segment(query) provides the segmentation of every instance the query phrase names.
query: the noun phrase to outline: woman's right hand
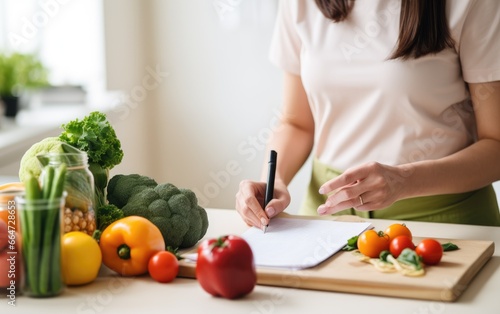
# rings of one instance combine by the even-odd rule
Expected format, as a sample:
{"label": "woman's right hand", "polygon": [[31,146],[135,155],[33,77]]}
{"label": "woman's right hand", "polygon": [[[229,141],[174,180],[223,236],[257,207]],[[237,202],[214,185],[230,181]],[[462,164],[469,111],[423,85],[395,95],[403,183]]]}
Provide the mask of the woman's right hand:
{"label": "woman's right hand", "polygon": [[273,195],[274,197],[267,205],[264,212],[262,205],[264,203],[266,184],[265,182],[258,182],[247,180],[245,180],[240,183],[238,191],[236,195],[236,209],[247,225],[256,227],[264,230],[264,227],[268,225],[270,219],[286,209],[286,208],[290,203],[290,194],[286,186],[282,181],[278,180],[275,181],[274,191]]}

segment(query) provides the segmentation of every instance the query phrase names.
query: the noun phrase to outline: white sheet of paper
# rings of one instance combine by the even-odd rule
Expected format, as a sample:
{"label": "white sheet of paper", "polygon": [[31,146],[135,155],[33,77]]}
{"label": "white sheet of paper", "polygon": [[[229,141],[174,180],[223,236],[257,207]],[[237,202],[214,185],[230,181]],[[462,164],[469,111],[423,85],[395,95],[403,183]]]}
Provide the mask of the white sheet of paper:
{"label": "white sheet of paper", "polygon": [[252,249],[256,266],[277,268],[298,269],[309,268],[317,265],[340,250],[346,244],[348,239],[352,237],[360,234],[365,230],[371,227],[371,223],[353,222],[344,222],[325,220],[317,220],[286,218],[274,218],[271,221],[266,232],[254,227],[247,230],[241,235],[249,244]]}

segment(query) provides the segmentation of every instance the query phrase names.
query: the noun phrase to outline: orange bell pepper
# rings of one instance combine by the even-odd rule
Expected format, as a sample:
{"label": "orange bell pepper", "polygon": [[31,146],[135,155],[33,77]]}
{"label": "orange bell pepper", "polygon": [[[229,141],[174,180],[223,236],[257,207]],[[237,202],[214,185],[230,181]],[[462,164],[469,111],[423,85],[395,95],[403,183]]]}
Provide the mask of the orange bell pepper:
{"label": "orange bell pepper", "polygon": [[99,243],[102,253],[102,261],[107,267],[124,276],[132,276],[141,275],[147,273],[149,259],[158,252],[165,250],[165,245],[163,237],[158,227],[145,218],[137,216],[129,216],[118,220],[109,225],[102,233]]}

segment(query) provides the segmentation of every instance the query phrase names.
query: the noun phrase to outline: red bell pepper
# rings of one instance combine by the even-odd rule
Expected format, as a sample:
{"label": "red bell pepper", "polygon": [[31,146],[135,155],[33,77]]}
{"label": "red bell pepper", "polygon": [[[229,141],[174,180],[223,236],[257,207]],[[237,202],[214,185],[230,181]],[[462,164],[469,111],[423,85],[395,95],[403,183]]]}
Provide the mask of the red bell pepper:
{"label": "red bell pepper", "polygon": [[219,296],[230,299],[238,298],[248,294],[253,290],[256,284],[257,278],[252,250],[246,241],[242,238],[232,235],[228,235],[212,239],[208,239],[202,242],[198,248],[198,255],[196,267],[196,276],[202,288],[207,292],[214,296]]}

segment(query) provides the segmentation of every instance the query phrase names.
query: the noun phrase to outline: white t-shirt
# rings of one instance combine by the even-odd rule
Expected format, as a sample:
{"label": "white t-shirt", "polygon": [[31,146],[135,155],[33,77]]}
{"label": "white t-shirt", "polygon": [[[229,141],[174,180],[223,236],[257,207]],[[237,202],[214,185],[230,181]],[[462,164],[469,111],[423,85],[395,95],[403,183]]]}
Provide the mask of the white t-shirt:
{"label": "white t-shirt", "polygon": [[300,75],[306,91],[315,122],[315,155],[320,161],[340,170],[369,161],[376,161],[391,165],[438,158],[452,154],[472,144],[476,137],[475,119],[466,82],[474,83],[500,80],[500,0],[447,0],[448,22],[452,36],[456,43],[455,49],[447,49],[435,55],[428,55],[415,60],[387,60],[396,46],[399,28],[400,0],[357,0],[347,20],[336,24],[323,16],[313,0],[281,0],[280,7],[270,54],[271,61],[289,73]]}

